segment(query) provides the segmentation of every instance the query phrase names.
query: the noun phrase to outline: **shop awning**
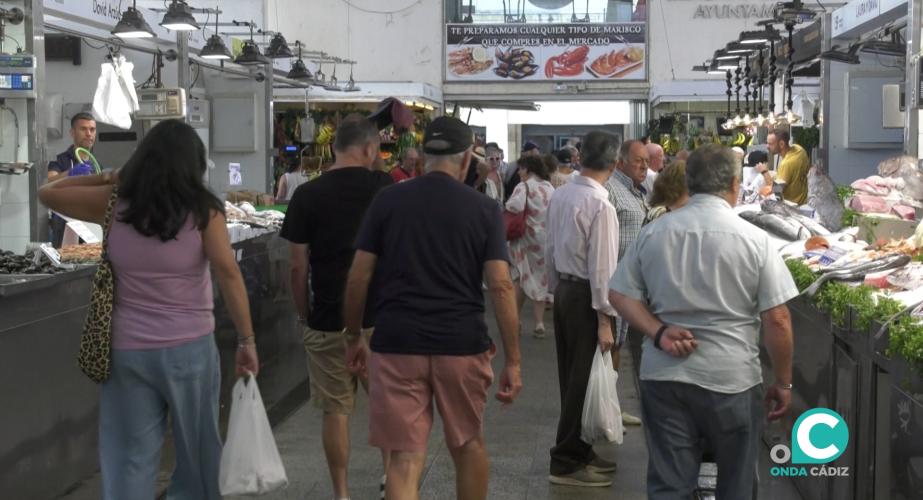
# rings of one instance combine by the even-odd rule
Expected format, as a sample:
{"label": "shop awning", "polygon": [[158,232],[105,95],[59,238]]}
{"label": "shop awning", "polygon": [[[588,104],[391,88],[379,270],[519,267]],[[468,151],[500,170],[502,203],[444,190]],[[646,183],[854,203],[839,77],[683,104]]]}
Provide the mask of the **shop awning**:
{"label": "shop awning", "polygon": [[680,80],[654,83],[651,87],[650,96],[650,103],[653,108],[664,103],[689,102],[721,102],[726,101],[726,80],[717,78],[705,80]]}

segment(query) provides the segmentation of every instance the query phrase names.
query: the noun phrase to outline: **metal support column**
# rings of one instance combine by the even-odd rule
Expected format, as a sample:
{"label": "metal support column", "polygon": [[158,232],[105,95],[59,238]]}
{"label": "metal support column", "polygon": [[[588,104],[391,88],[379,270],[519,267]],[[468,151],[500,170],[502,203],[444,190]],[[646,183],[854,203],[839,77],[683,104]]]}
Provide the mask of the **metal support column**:
{"label": "metal support column", "polygon": [[266,187],[263,192],[272,193],[275,181],[273,160],[275,151],[273,146],[274,128],[273,84],[274,80],[273,69],[271,64],[262,70],[265,74],[264,87],[265,96],[264,105],[265,112],[264,114],[266,126],[265,127],[265,154],[266,160],[264,177],[266,181]]}
{"label": "metal support column", "polygon": [[43,22],[43,0],[26,0],[24,4],[25,22],[25,50],[33,55],[36,61],[33,83],[36,91],[36,97],[27,101],[27,114],[34,122],[25,124],[28,134],[28,160],[34,164],[29,174],[29,193],[30,237],[32,241],[46,241],[48,236],[48,210],[38,202],[37,190],[45,182],[47,174],[47,165],[45,148],[46,144],[47,117],[42,113],[37,112],[37,104],[44,101],[46,72],[45,63],[45,41]]}
{"label": "metal support column", "polygon": [[190,73],[189,53],[188,32],[184,31],[176,31],[176,37],[177,51],[178,55],[177,60],[177,86],[186,90],[188,100],[189,86],[191,82]]}
{"label": "metal support column", "polygon": [[918,97],[920,81],[919,76],[919,56],[921,44],[921,13],[923,13],[923,0],[909,0],[907,16],[908,23],[906,31],[907,52],[906,61],[906,105],[904,133],[904,153],[918,158],[919,125]]}
{"label": "metal support column", "polygon": [[[825,120],[831,116],[830,112],[831,102],[831,61],[827,59],[820,59],[820,85],[821,107],[821,118]],[[830,138],[829,127],[825,124],[821,124],[820,129],[819,145],[816,160],[820,164],[823,171],[830,175],[829,153],[830,147]],[[829,50],[832,44],[832,14],[828,13],[823,16],[822,23],[822,51]],[[774,113],[774,108],[769,111]]]}
{"label": "metal support column", "polygon": [[644,101],[630,101],[630,121],[625,139],[639,139],[645,134],[647,126],[647,116],[648,102]]}

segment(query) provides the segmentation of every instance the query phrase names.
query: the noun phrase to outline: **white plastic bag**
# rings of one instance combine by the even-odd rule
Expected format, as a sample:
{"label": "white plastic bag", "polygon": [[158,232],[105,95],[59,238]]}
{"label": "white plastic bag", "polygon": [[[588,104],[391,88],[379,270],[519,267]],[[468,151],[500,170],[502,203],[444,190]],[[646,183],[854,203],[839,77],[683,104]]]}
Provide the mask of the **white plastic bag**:
{"label": "white plastic bag", "polygon": [[125,130],[130,129],[132,124],[131,113],[139,109],[136,93],[134,88],[133,65],[120,56],[112,62],[102,63],[101,72],[94,97],[92,111],[98,121],[112,125]]}
{"label": "white plastic bag", "polygon": [[233,389],[228,432],[220,463],[219,486],[222,495],[243,495],[264,494],[286,486],[289,482],[277,448],[256,381],[251,375],[237,381]]}
{"label": "white plastic bag", "polygon": [[616,388],[618,373],[614,370],[610,353],[603,353],[598,347],[592,366],[583,408],[581,438],[585,442],[591,444],[602,441],[619,443],[623,443],[623,429],[622,416]]}

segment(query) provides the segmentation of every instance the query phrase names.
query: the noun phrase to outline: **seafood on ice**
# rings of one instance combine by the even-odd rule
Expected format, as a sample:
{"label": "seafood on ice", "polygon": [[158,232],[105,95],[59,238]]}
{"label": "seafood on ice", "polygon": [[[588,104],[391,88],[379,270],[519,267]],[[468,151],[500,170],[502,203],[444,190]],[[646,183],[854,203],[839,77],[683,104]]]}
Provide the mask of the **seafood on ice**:
{"label": "seafood on ice", "polygon": [[810,231],[801,225],[775,214],[755,211],[744,211],[739,214],[740,217],[754,225],[776,236],[789,241],[795,241],[809,238],[811,235]]}

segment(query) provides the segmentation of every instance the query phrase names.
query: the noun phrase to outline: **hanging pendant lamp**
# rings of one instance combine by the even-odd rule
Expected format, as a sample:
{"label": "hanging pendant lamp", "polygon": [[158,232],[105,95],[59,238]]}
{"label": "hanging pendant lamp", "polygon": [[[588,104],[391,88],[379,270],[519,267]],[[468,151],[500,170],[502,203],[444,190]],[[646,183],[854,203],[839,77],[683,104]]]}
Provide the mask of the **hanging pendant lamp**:
{"label": "hanging pendant lamp", "polygon": [[160,24],[163,27],[172,31],[194,31],[201,28],[193,16],[192,10],[184,0],[173,0],[169,7]]}
{"label": "hanging pendant lamp", "polygon": [[218,33],[218,10],[216,6],[215,19],[215,33],[209,37],[206,44],[200,52],[199,56],[204,59],[217,60],[231,60],[233,57],[230,51],[222,38]]}
{"label": "hanging pendant lamp", "polygon": [[155,36],[153,31],[136,7],[136,0],[135,0],[132,6],[127,8],[125,12],[122,13],[121,18],[110,33],[120,38],[151,38]]}

